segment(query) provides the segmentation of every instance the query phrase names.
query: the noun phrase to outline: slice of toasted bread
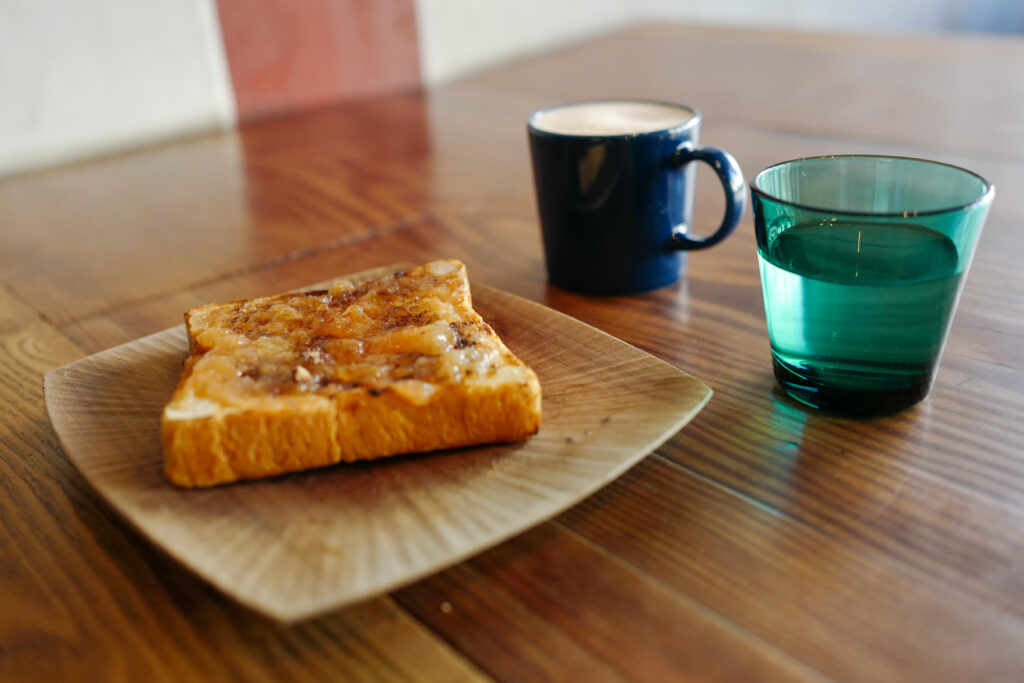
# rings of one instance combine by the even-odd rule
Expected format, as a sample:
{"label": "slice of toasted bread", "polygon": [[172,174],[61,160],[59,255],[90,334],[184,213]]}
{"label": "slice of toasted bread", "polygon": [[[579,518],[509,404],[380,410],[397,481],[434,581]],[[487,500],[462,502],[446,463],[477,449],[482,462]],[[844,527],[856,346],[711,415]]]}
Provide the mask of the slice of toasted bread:
{"label": "slice of toasted bread", "polygon": [[327,290],[208,305],[185,314],[190,349],[181,380],[161,419],[166,475],[177,486],[196,487],[269,476],[341,462],[486,443],[519,441],[538,431],[540,419],[540,387],[536,374],[509,351],[489,325],[473,310],[465,267],[456,260],[441,260],[360,285],[340,281]]}

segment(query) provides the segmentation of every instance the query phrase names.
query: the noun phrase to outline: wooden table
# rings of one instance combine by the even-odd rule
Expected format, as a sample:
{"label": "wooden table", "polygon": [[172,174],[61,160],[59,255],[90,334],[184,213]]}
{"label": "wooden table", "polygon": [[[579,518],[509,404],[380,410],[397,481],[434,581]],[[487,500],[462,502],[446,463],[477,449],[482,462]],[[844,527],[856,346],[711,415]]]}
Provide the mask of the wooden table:
{"label": "wooden table", "polygon": [[[975,37],[875,38],[659,25],[642,27],[493,70],[435,90],[343,104],[98,161],[0,180],[0,680],[679,680],[1024,680],[1024,234],[1024,41]],[[566,513],[475,557],[395,592],[298,626],[280,626],[232,603],[145,541],[98,497],[64,455],[45,412],[40,375],[56,366],[179,323],[183,310],[200,303],[281,291],[382,264],[446,256],[464,259],[474,279],[571,314],[704,380],[716,395],[692,423],[626,474]],[[597,96],[641,96],[695,104],[705,115],[703,141],[731,150],[749,176],[775,160],[825,153],[862,152],[923,156],[967,166],[994,181],[998,190],[930,399],[893,417],[864,421],[828,417],[796,407],[773,387],[750,215],[726,243],[692,257],[686,279],[659,292],[632,298],[584,298],[546,286],[523,125],[531,110],[556,102]],[[709,226],[721,212],[718,184],[702,169],[696,223]]]}

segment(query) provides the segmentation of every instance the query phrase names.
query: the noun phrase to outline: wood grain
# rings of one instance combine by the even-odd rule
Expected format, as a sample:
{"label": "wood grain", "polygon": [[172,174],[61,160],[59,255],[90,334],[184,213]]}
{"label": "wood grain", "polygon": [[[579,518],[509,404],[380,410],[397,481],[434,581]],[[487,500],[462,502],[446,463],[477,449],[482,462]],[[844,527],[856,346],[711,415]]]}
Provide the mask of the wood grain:
{"label": "wood grain", "polygon": [[[397,601],[462,649],[476,653],[480,666],[497,678],[521,681],[546,681],[563,679],[568,671],[591,680],[663,681],[667,680],[734,681],[753,680],[804,681],[823,680],[818,673],[765,642],[746,634],[725,620],[712,618],[705,605],[655,580],[560,525],[545,525],[395,595]],[[497,641],[491,635],[498,628],[509,637]]]}
{"label": "wood grain", "polygon": [[[638,28],[502,66],[432,91],[366,99],[248,125],[237,131],[0,182],[0,331],[5,409],[0,420],[0,679],[163,679],[564,680],[580,674],[598,680],[1017,680],[1024,618],[1022,426],[1024,406],[1024,277],[1021,273],[1024,165],[1020,73],[1024,44],[1019,38],[845,36],[660,24]],[[76,358],[179,324],[181,313],[196,304],[281,291],[383,263],[448,257],[466,261],[472,280],[538,302],[613,335],[706,382],[715,396],[683,432],[606,487],[547,523],[398,591],[291,628],[273,624],[224,598],[122,522],[69,463],[43,413],[41,373]],[[857,422],[809,412],[779,394],[772,377],[750,217],[719,247],[691,255],[684,280],[640,297],[586,298],[546,285],[523,124],[532,109],[570,99],[613,94],[683,101],[704,111],[703,141],[730,150],[749,176],[771,162],[813,154],[868,152],[934,158],[974,169],[996,183],[997,195],[963,294],[933,392],[922,404],[892,417]],[[696,225],[717,221],[722,201],[715,180],[700,176]]]}
{"label": "wood grain", "polygon": [[[337,115],[319,117],[306,136],[319,134],[314,151],[295,142],[294,132],[270,124],[258,125],[240,139],[233,131],[91,163],[85,173],[78,167],[54,169],[0,183],[0,209],[6,220],[0,235],[0,272],[19,294],[53,321],[63,323],[100,314],[136,301],[162,296],[253,269],[303,257],[324,248],[363,241],[400,229],[422,218],[422,184],[408,164],[366,166],[350,150],[338,129],[342,125],[368,145],[375,141],[366,131],[375,116],[385,117],[390,108],[400,112],[401,135],[377,135],[379,153],[391,149],[397,154],[426,149],[422,101],[407,106],[408,96],[367,110],[363,124],[339,123]],[[136,196],[139,202],[119,202],[118,196]],[[323,144],[323,135],[330,135],[331,144]]]}
{"label": "wood grain", "polygon": [[[948,583],[935,565],[913,557],[930,543],[913,520],[903,520],[901,548],[878,542],[878,535],[834,524],[815,524],[805,518],[797,492],[785,511],[766,506],[737,507],[739,493],[685,470],[676,469],[653,459],[644,465],[657,471],[622,484],[640,489],[625,497],[613,486],[568,515],[570,527],[607,549],[816,670],[836,679],[914,680],[959,679],[990,676],[1009,679],[1024,666],[1024,656],[1012,644],[1024,636],[1024,622],[1007,615],[983,644],[975,635],[1002,601],[993,595],[982,601],[960,582]],[[835,501],[832,508],[846,511],[846,519],[859,512],[863,527],[894,528],[890,519],[872,513],[886,504],[875,502],[849,506],[839,494],[819,492],[822,499]],[[624,532],[615,520],[625,517],[651,531],[640,541]],[[972,551],[958,539],[948,543],[966,555]],[[905,501],[897,495],[892,516],[898,516]],[[937,497],[936,505],[950,505],[950,499]],[[906,671],[906,661],[915,661],[915,671]],[[906,637],[927,631],[928,638]],[[657,481],[658,497],[650,488]],[[708,574],[708,564],[717,570]]]}

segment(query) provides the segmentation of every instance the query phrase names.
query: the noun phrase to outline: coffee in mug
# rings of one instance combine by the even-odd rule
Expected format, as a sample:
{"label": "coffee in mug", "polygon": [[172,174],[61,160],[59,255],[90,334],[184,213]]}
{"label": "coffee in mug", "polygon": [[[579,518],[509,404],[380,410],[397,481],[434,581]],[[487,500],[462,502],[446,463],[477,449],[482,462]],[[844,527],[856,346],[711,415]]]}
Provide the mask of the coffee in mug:
{"label": "coffee in mug", "polygon": [[531,119],[531,126],[536,130],[552,134],[586,136],[627,135],[672,129],[690,122],[696,115],[693,110],[675,105],[638,101],[604,101],[572,104],[541,111]]}

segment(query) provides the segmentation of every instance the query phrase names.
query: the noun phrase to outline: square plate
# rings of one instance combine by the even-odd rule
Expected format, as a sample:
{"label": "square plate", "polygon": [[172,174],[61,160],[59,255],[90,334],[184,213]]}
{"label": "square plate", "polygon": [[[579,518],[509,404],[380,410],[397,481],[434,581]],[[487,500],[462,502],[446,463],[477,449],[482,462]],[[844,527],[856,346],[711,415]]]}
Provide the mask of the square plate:
{"label": "square plate", "polygon": [[230,597],[264,615],[285,622],[306,619],[398,587],[445,568],[552,517],[608,483],[680,430],[708,401],[712,392],[702,382],[634,347],[559,312],[490,287],[472,285],[474,308],[492,325],[512,351],[537,372],[543,391],[541,429],[533,438],[518,444],[469,448],[350,464],[202,490],[179,490],[164,479],[159,418],[178,381],[188,345],[183,325],[90,356],[47,373],[43,384],[51,421],[71,461],[102,497],[148,539]]}

